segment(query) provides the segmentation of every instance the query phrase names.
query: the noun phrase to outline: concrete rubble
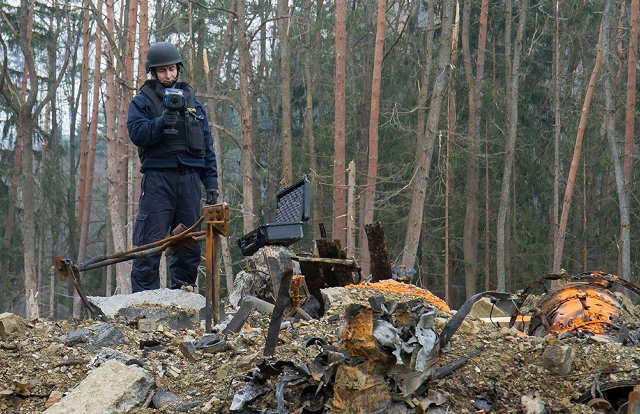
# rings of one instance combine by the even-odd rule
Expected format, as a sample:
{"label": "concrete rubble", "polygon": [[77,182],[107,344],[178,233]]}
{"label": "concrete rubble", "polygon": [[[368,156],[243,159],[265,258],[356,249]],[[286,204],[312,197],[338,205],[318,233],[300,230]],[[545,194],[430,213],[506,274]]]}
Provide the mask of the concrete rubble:
{"label": "concrete rubble", "polygon": [[140,367],[133,365],[128,366],[118,361],[110,360],[102,364],[97,368],[90,372],[88,376],[56,404],[47,409],[44,413],[51,414],[88,413],[104,413],[129,412],[146,398],[154,383],[153,376],[150,372]]}
{"label": "concrete rubble", "polygon": [[[548,306],[547,297],[527,293],[528,298],[519,303],[520,296],[496,292],[479,294],[454,311],[426,289],[392,280],[322,288],[320,299],[312,298],[303,283],[277,319],[279,284],[286,276],[287,253],[271,245],[262,258],[255,254],[244,273],[238,277],[225,309],[226,317],[209,333],[205,333],[199,295],[188,292],[159,292],[155,295],[178,298],[165,304],[132,297],[111,299],[124,306],[114,311],[99,298],[90,299],[110,315],[108,321],[26,321],[12,314],[0,314],[0,412],[94,413],[388,413],[627,413],[633,406],[634,387],[640,383],[640,358],[635,340],[639,311],[629,301],[598,286],[593,291],[603,296],[618,319],[617,327],[593,333],[573,315],[572,328],[555,334],[548,326],[543,337],[528,331],[545,324],[540,309],[559,323],[567,323]],[[306,320],[292,303],[298,292],[301,309],[306,307],[311,318]],[[521,318],[508,324],[515,302]],[[271,353],[266,353],[273,329],[277,330]],[[565,295],[560,303],[568,306],[573,297]],[[589,316],[601,326],[592,306]],[[588,292],[579,284],[578,292]]]}

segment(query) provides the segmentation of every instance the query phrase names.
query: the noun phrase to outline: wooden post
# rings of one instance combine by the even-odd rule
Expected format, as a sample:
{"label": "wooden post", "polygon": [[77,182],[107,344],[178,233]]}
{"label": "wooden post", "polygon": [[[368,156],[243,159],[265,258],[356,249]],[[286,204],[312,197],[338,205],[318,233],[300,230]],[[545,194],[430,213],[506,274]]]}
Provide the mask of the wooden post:
{"label": "wooden post", "polygon": [[377,282],[381,280],[392,278],[392,270],[387,243],[382,225],[380,221],[365,225],[365,230],[368,240],[369,251],[372,276],[372,282]]}
{"label": "wooden post", "polygon": [[213,205],[205,205],[203,208],[204,221],[206,225],[205,280],[205,332],[212,332],[212,319],[215,324],[220,323],[220,266],[221,236],[228,236],[229,206],[225,203]]}

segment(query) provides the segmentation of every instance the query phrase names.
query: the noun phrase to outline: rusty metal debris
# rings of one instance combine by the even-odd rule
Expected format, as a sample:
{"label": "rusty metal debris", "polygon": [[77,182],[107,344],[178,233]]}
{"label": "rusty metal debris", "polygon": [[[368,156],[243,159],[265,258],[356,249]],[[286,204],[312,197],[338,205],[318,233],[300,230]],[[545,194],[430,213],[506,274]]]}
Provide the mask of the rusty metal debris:
{"label": "rusty metal debris", "polygon": [[[70,259],[58,255],[54,260],[56,270],[60,280],[64,281],[69,277],[88,311],[94,319],[104,319],[105,316],[101,309],[93,304],[88,300],[81,282],[80,273],[86,271],[151,255],[159,254],[166,250],[170,253],[181,247],[186,247],[197,242],[206,241],[206,273],[205,290],[206,294],[205,319],[207,332],[211,332],[211,318],[217,323],[220,319],[219,305],[220,301],[219,292],[219,269],[220,237],[228,235],[228,222],[230,217],[229,206],[225,203],[203,207],[203,215],[195,224],[188,228],[180,223],[169,237],[155,242],[110,255],[101,255],[93,257],[82,263],[76,264]],[[205,231],[193,231],[204,222],[207,227]]]}
{"label": "rusty metal debris", "polygon": [[563,284],[547,292],[540,298],[531,314],[531,319],[527,333],[532,336],[543,337],[550,334],[571,334],[578,335],[587,334],[606,340],[635,345],[639,343],[638,322],[634,321],[624,303],[609,289],[615,284],[619,284],[629,291],[640,294],[640,289],[634,284],[615,275],[598,272],[586,272],[576,276],[564,274],[553,274],[543,275],[526,288],[515,304],[511,316],[510,327],[514,324],[516,318],[521,314],[520,310],[533,289],[537,286],[547,287],[543,283],[548,280],[564,280]]}
{"label": "rusty metal debris", "polygon": [[290,295],[291,283],[293,275],[293,271],[291,267],[290,260],[285,259],[285,268],[280,270],[277,260],[273,257],[268,257],[268,263],[273,275],[277,272],[281,275],[279,285],[276,301],[269,326],[265,345],[264,356],[271,356],[275,353],[275,349],[278,339],[281,324],[285,309],[290,304]]}
{"label": "rusty metal debris", "polygon": [[205,205],[203,208],[203,220],[206,224],[205,283],[205,328],[206,332],[212,332],[212,319],[215,324],[220,323],[220,270],[221,236],[228,236],[228,223],[230,216],[230,211],[229,206],[225,203],[213,205]]}

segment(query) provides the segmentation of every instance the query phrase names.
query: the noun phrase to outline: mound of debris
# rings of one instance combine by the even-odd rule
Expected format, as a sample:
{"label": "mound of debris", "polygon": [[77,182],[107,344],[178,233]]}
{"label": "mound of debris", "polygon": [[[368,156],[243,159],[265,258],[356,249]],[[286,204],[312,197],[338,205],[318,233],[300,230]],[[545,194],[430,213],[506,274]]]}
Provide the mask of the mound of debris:
{"label": "mound of debris", "polygon": [[[475,296],[454,312],[426,289],[389,279],[374,283],[348,284],[350,276],[331,287],[327,281],[336,280],[320,262],[292,260],[286,250],[266,246],[249,261],[228,299],[224,319],[206,333],[202,314],[204,303],[194,292],[158,291],[150,296],[173,298],[169,300],[142,300],[143,292],[122,297],[92,299],[97,307],[122,306],[102,321],[38,320],[28,321],[9,313],[0,314],[0,412],[104,413],[456,413],[637,413],[640,378],[640,354],[637,347],[639,312],[623,294],[609,290],[616,276],[596,273],[568,279],[556,289],[535,297],[530,288],[518,295],[489,291]],[[321,282],[314,285],[298,272],[314,263]],[[343,276],[350,273],[349,267],[342,267]],[[557,275],[537,280],[561,279]]]}

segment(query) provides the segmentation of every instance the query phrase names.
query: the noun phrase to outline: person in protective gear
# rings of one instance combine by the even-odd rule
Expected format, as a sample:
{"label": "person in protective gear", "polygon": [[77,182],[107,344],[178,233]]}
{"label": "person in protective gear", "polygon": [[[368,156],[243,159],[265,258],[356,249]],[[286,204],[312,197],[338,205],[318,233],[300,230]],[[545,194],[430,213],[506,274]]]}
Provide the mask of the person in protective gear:
{"label": "person in protective gear", "polygon": [[[145,245],[167,237],[168,233],[181,223],[190,228],[201,216],[201,182],[206,190],[206,204],[216,204],[218,196],[218,177],[212,136],[204,108],[195,97],[195,90],[187,83],[178,80],[183,63],[181,55],[173,44],[166,42],[152,44],[147,53],[146,70],[152,74],[129,104],[127,126],[130,140],[137,146],[143,175],[139,203],[139,209],[133,232],[133,244],[137,246]],[[195,287],[197,271],[201,258],[199,242],[190,246],[178,248],[171,258],[169,269],[171,280],[170,287],[177,289],[187,286]],[[159,289],[159,266],[161,254],[134,259],[131,275],[132,292]],[[182,107],[177,109],[169,109],[164,106],[164,95],[167,88],[179,89]]]}

